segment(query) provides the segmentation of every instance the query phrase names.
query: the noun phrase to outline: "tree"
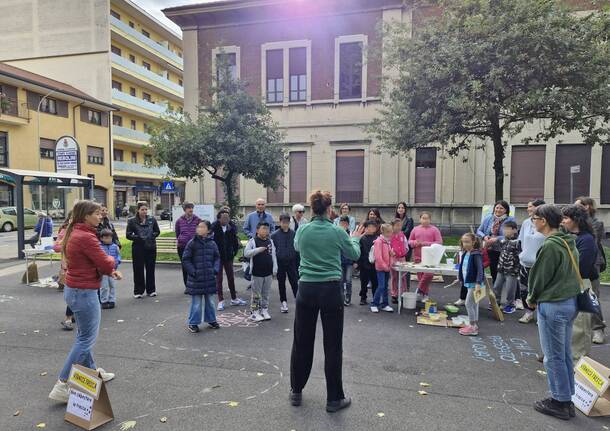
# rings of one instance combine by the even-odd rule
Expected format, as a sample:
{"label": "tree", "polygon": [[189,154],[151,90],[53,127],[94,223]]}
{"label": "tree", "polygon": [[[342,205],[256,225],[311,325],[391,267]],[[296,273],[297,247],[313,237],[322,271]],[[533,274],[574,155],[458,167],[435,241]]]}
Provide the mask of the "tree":
{"label": "tree", "polygon": [[496,199],[503,199],[505,149],[509,139],[521,133],[526,125],[536,122],[539,131],[535,135],[520,138],[521,143],[543,142],[567,132],[576,131],[582,134],[585,144],[608,143],[610,111],[610,53],[607,41],[610,27],[609,16],[602,11],[584,17],[575,15],[554,0],[446,0],[434,2],[441,14],[415,30],[396,23],[386,26],[385,60],[390,72],[384,81],[384,96],[380,115],[369,128],[370,133],[380,140],[382,149],[394,154],[425,146],[442,146],[452,157],[469,148],[485,148],[485,143],[493,143]]}
{"label": "tree", "polygon": [[225,190],[226,202],[231,210],[231,216],[235,217],[240,198],[236,192],[236,182],[240,175],[252,179],[268,188],[275,188],[279,185],[278,180],[283,174],[286,161],[286,154],[282,145],[283,135],[273,120],[269,111],[263,103],[246,92],[245,84],[231,77],[227,67],[220,67],[222,74],[217,78],[218,83],[211,88],[209,106],[201,108],[196,119],[192,119],[189,115],[167,115],[152,128],[150,144],[155,162],[168,166],[173,175],[194,179],[201,178],[206,172],[214,179],[222,182]]}

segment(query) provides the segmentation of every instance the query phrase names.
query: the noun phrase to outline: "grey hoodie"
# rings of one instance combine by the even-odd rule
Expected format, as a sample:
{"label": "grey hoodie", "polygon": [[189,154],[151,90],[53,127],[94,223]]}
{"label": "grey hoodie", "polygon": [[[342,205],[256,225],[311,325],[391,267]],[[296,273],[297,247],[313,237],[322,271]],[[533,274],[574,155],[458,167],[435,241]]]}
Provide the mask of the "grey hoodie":
{"label": "grey hoodie", "polygon": [[518,239],[520,241],[522,250],[519,256],[520,264],[525,267],[530,268],[533,266],[536,260],[536,256],[545,239],[544,235],[543,235],[536,230],[530,217],[528,218],[522,224]]}

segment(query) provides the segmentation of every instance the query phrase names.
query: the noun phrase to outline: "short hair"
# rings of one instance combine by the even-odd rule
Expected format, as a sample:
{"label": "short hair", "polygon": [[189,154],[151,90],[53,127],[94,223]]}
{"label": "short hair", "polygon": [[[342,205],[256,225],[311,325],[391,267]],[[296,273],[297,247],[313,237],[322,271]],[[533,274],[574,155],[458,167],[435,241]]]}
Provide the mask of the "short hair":
{"label": "short hair", "polygon": [[198,225],[205,224],[207,228],[209,232],[212,228],[210,221],[206,220],[202,220],[198,223]]}
{"label": "short hair", "polygon": [[482,245],[481,238],[471,232],[466,232],[468,233],[464,233],[461,238],[460,236],[459,246],[463,249],[463,245],[462,240],[463,237],[469,237],[473,243],[473,249],[478,250],[482,247]]}
{"label": "short hair", "polygon": [[271,225],[267,222],[265,221],[261,221],[257,224],[256,228],[257,230],[262,227],[266,227],[269,228],[270,226]]}
{"label": "short hair", "polygon": [[532,201],[531,200],[531,204],[535,207],[537,207],[545,204],[546,202],[542,199],[536,199]]}
{"label": "short hair", "polygon": [[348,215],[343,215],[339,217],[339,221],[341,222],[345,222],[349,224],[350,223],[350,219]]}
{"label": "short hair", "polygon": [[351,210],[351,206],[347,203],[341,203],[339,206],[339,210],[340,212],[343,207],[347,207],[350,212]]}
{"label": "short hair", "polygon": [[220,219],[223,214],[225,214],[230,215],[229,211],[223,208],[224,209],[222,209],[217,213],[217,217],[215,218]]}
{"label": "short hair", "polygon": [[332,204],[332,195],[327,191],[318,190],[311,193],[309,198],[311,210],[316,215],[321,216],[325,214],[327,210]]}
{"label": "short hair", "polygon": [[190,208],[194,208],[194,204],[190,202],[184,202],[182,206],[183,210],[186,211],[186,209]]}
{"label": "short hair", "polygon": [[303,205],[299,203],[296,204],[292,206],[292,212],[304,212],[305,209]]}
{"label": "short hair", "polygon": [[590,197],[581,196],[576,199],[576,201],[580,201],[583,206],[587,206],[589,214],[592,218],[595,214],[596,212],[596,204],[595,200]]}
{"label": "short hair", "polygon": [[365,229],[369,227],[369,226],[373,226],[377,227],[378,225],[378,223],[374,220],[368,220],[364,222],[363,225]]}
{"label": "short hair", "polygon": [[112,231],[109,229],[105,228],[100,231],[100,238],[106,237],[108,236],[112,237],[113,235]]}
{"label": "short hair", "polygon": [[550,227],[554,229],[558,229],[561,223],[563,217],[559,207],[552,204],[545,204],[536,208],[534,215],[538,217],[546,220]]}
{"label": "short hair", "polygon": [[502,206],[506,211],[507,216],[511,215],[510,214],[510,206],[507,201],[503,200],[498,200],[494,205],[494,210],[497,205],[498,205]]}
{"label": "short hair", "polygon": [[280,222],[285,220],[290,221],[291,219],[291,215],[286,212],[282,212],[279,216],[279,220]]}
{"label": "short hair", "polygon": [[512,220],[508,220],[503,223],[503,227],[513,228],[514,229],[518,229],[517,223],[516,222]]}

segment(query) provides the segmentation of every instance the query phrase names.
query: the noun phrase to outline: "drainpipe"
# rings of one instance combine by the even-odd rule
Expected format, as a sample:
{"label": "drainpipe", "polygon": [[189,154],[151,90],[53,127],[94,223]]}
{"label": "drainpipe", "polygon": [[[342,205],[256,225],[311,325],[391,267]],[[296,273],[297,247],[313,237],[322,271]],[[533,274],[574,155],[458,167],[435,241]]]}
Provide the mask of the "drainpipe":
{"label": "drainpipe", "polygon": [[[73,122],[73,138],[78,142],[77,138],[76,127],[76,108],[81,107],[85,102],[83,99],[82,101],[74,106],[73,106],[72,110],[73,110],[72,114]],[[80,146],[79,145],[78,157],[81,158],[82,154],[80,150]],[[78,166],[82,165],[81,164],[81,160],[78,161]],[[79,168],[78,172],[79,176],[81,174],[81,170]],[[65,200],[65,194],[64,196],[64,202]]]}

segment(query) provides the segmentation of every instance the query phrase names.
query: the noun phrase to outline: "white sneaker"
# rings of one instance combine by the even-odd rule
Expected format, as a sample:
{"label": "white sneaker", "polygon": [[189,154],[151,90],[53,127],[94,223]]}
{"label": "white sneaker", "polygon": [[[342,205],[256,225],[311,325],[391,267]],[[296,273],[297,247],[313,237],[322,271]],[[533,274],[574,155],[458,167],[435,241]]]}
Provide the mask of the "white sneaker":
{"label": "white sneaker", "polygon": [[108,382],[115,378],[115,374],[113,373],[107,372],[102,368],[97,368],[97,370],[100,374],[102,379],[104,382]]}
{"label": "white sneaker", "polygon": [[371,312],[375,313],[379,313],[379,311],[378,307],[375,306],[371,306],[370,308]]}
{"label": "white sneaker", "polygon": [[523,310],[524,308],[523,303],[521,299],[516,299],[515,302],[515,308],[519,310]]}
{"label": "white sneaker", "polygon": [[219,301],[218,305],[217,306],[217,311],[224,311],[225,307],[224,303],[224,299],[223,301]]}
{"label": "white sneaker", "polygon": [[232,300],[234,299],[231,300],[231,305],[234,306],[242,306],[247,305],[247,302],[244,300],[240,298],[235,298],[237,299]]}
{"label": "white sneaker", "polygon": [[141,294],[134,294],[133,297],[137,299],[139,299],[143,298],[143,295]]}
{"label": "white sneaker", "polygon": [[156,297],[157,295],[157,293],[155,292],[150,293],[152,294],[146,294],[150,297]]}
{"label": "white sneaker", "polygon": [[271,318],[270,313],[269,315],[268,309],[262,309],[261,313],[264,320],[270,320]]}
{"label": "white sneaker", "polygon": [[256,322],[260,322],[264,320],[263,316],[261,315],[259,311],[253,311],[250,317],[248,318],[252,321]]}
{"label": "white sneaker", "polygon": [[280,308],[281,313],[288,313],[288,306],[286,301],[283,301],[281,305],[281,310]]}
{"label": "white sneaker", "polygon": [[50,399],[64,403],[68,403],[69,393],[69,387],[67,383],[58,380],[55,384],[52,390],[48,396]]}
{"label": "white sneaker", "polygon": [[603,330],[593,330],[592,341],[595,344],[604,344],[605,341],[604,332]]}
{"label": "white sneaker", "polygon": [[532,322],[534,319],[534,314],[532,311],[528,310],[527,310],[523,316],[518,320],[519,323],[523,323],[526,324]]}
{"label": "white sneaker", "polygon": [[394,312],[394,309],[390,306],[388,305],[384,307],[383,306],[382,311],[389,312]]}
{"label": "white sneaker", "polygon": [[453,305],[460,306],[464,306],[465,304],[465,300],[459,299],[453,303],[455,304]]}

